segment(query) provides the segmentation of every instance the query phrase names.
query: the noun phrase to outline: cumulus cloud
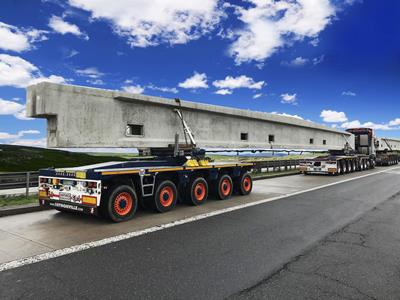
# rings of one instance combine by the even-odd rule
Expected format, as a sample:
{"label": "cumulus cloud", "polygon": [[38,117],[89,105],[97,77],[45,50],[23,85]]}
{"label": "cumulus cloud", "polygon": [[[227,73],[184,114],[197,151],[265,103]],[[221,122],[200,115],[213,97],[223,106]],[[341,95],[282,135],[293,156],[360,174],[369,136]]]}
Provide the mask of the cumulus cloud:
{"label": "cumulus cloud", "polygon": [[123,86],[122,89],[125,92],[135,94],[142,94],[144,92],[145,88],[140,85],[131,85],[129,86]]}
{"label": "cumulus cloud", "polygon": [[0,132],[0,140],[13,140],[18,139],[26,135],[35,134],[40,134],[40,131],[36,130],[22,130],[24,131],[19,131],[19,132],[15,134],[11,134],[6,132]]}
{"label": "cumulus cloud", "polygon": [[5,100],[0,98],[0,115],[14,115],[17,119],[24,120],[32,120],[31,118],[27,118],[26,115],[26,110],[25,105],[12,101]]}
{"label": "cumulus cloud", "polygon": [[296,104],[297,102],[297,94],[295,93],[293,94],[285,93],[280,95],[281,99],[281,103],[288,104]]}
{"label": "cumulus cloud", "polygon": [[320,114],[320,116],[323,120],[324,122],[331,123],[338,123],[345,122],[349,119],[345,116],[347,115],[343,112],[341,112],[330,110],[322,110]]}
{"label": "cumulus cloud", "polygon": [[330,23],[335,14],[335,9],[329,0],[291,0],[273,1],[247,0],[251,4],[247,7],[234,6],[239,19],[244,23],[244,27],[234,31],[235,40],[229,48],[229,52],[237,64],[253,61],[262,62],[275,53],[277,50],[286,45],[290,45],[305,38],[316,39],[321,31]]}
{"label": "cumulus cloud", "polygon": [[19,28],[15,26],[0,22],[0,49],[5,50],[19,52],[25,51],[29,50],[33,48],[33,43],[45,40],[47,40],[46,33],[47,35],[47,31],[30,28]]}
{"label": "cumulus cloud", "polygon": [[89,68],[81,69],[77,69],[75,70],[76,74],[80,76],[87,77],[94,79],[100,78],[101,77],[105,75],[104,73],[100,72],[97,68],[93,67],[87,67]]}
{"label": "cumulus cloud", "polygon": [[35,147],[46,148],[47,144],[46,138],[34,139],[23,139],[19,138],[21,139],[17,139],[10,142],[7,144],[23,146]]}
{"label": "cumulus cloud", "polygon": [[105,84],[103,80],[101,79],[89,79],[85,81],[88,83],[94,85],[103,85]]}
{"label": "cumulus cloud", "polygon": [[245,88],[259,90],[265,85],[265,81],[261,81],[255,82],[253,78],[243,75],[235,77],[230,76],[226,76],[225,79],[219,80],[214,81],[213,84],[216,88],[221,89],[234,90],[232,89]]}
{"label": "cumulus cloud", "polygon": [[207,77],[205,73],[200,73],[194,72],[194,75],[188,78],[182,82],[177,85],[180,87],[186,89],[191,89],[208,88],[207,79]]}
{"label": "cumulus cloud", "polygon": [[343,91],[342,94],[344,96],[356,96],[356,93],[351,91]]}
{"label": "cumulus cloud", "polygon": [[295,115],[284,113],[275,112],[271,112],[271,114],[274,114],[282,116],[295,118],[298,119],[304,120],[305,119],[300,116],[296,114]]}
{"label": "cumulus cloud", "polygon": [[62,76],[52,75],[48,77],[44,76],[35,65],[17,56],[13,56],[5,54],[0,54],[0,86],[13,86],[19,88],[24,88],[29,85],[38,83],[44,81],[52,82],[57,83],[65,83],[66,81]]}
{"label": "cumulus cloud", "polygon": [[151,90],[159,91],[167,93],[171,93],[175,94],[178,93],[178,89],[174,87],[162,87],[156,86],[152,84],[150,84],[145,87]]}
{"label": "cumulus cloud", "polygon": [[294,67],[298,67],[303,66],[309,63],[309,59],[308,58],[304,58],[300,56],[299,56],[290,61],[284,61],[283,60],[282,65]]}
{"label": "cumulus cloud", "polygon": [[399,120],[398,118],[393,120],[386,123],[377,123],[369,121],[368,122],[362,123],[358,120],[347,122],[341,124],[340,127],[344,129],[353,128],[364,127],[371,128],[377,130],[400,130],[400,118]]}
{"label": "cumulus cloud", "polygon": [[121,0],[112,2],[101,0],[69,0],[69,4],[73,6],[90,12],[92,19],[97,20],[103,19],[109,21],[117,34],[123,37],[127,38],[129,44],[133,47],[143,47],[154,46],[164,43],[172,45],[177,44],[184,44],[191,40],[197,39],[213,30],[219,22],[223,14],[218,5],[219,0],[187,0],[183,1],[179,0],[153,0],[149,1],[137,0]]}
{"label": "cumulus cloud", "polygon": [[221,89],[216,91],[213,93],[220,95],[228,95],[232,94],[232,91],[227,89]]}
{"label": "cumulus cloud", "polygon": [[84,38],[86,40],[90,39],[89,38],[86,33],[82,32],[77,25],[68,22],[64,20],[63,19],[63,18],[58,16],[52,15],[52,16],[49,21],[49,27],[53,29],[54,31],[63,35],[67,34],[71,34],[80,37]]}

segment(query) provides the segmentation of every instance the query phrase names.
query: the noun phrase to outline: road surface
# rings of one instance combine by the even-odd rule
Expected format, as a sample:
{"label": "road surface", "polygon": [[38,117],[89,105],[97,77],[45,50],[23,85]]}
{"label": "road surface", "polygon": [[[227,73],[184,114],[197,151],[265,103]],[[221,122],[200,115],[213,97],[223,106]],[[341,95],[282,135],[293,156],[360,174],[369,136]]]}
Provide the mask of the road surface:
{"label": "road surface", "polygon": [[[94,218],[57,213],[50,211],[0,218],[0,252],[3,264],[11,260],[60,249],[77,249],[70,246],[148,228],[201,214],[206,217],[178,225],[173,225],[136,237],[94,246],[86,250],[8,269],[0,273],[0,299],[27,298],[70,298],[203,299],[239,298],[306,299],[320,298],[381,299],[399,298],[400,255],[398,250],[400,245],[399,221],[397,217],[400,212],[400,168],[380,168],[374,170],[337,177],[303,176],[270,179],[256,182],[252,197],[236,197],[228,201],[211,201],[201,208],[181,207],[169,214],[153,215],[145,211],[135,220],[122,224],[110,224]],[[244,203],[258,204],[245,207]],[[211,214],[225,209],[222,214]],[[225,208],[241,207],[231,211]]]}

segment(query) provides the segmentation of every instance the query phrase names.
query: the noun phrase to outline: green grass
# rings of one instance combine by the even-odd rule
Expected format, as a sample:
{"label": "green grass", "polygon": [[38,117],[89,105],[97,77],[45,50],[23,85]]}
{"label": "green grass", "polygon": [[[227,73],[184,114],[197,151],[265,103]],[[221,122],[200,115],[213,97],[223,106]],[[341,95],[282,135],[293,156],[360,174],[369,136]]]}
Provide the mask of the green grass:
{"label": "green grass", "polygon": [[34,171],[43,168],[53,167],[57,168],[62,167],[72,167],[98,163],[112,161],[124,161],[128,160],[128,156],[116,154],[102,155],[95,155],[84,153],[80,153],[49,149],[31,147],[8,145],[0,145],[0,172]]}
{"label": "green grass", "polygon": [[38,203],[38,195],[37,194],[33,195],[30,195],[27,199],[25,195],[21,196],[9,197],[0,197],[0,207],[12,206],[17,205],[21,205],[34,203]]}

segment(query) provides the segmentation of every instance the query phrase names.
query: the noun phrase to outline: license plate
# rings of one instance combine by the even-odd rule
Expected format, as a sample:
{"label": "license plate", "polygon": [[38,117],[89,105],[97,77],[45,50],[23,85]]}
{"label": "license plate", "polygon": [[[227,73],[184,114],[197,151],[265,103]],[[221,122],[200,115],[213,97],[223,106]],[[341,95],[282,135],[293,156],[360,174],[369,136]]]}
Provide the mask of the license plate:
{"label": "license plate", "polygon": [[314,171],[321,171],[321,168],[314,168]]}
{"label": "license plate", "polygon": [[71,201],[71,194],[69,193],[64,192],[60,192],[60,196],[59,197],[60,201]]}

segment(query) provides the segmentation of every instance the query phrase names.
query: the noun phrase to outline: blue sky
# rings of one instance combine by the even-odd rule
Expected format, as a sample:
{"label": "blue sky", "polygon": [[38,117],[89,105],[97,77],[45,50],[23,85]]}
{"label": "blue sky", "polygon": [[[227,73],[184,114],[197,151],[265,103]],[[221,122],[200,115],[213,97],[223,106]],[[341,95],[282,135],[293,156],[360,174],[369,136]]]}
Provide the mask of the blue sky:
{"label": "blue sky", "polygon": [[113,89],[173,98],[178,97],[188,100],[253,110],[287,114],[342,129],[350,127],[366,126],[375,128],[379,136],[400,137],[400,2],[393,0],[342,0],[284,0],[280,1],[264,0],[232,1],[204,0],[120,0],[112,2],[101,0],[71,0],[67,1],[49,0],[2,0],[0,14],[0,143],[44,145],[46,133],[46,120],[27,120],[24,116],[25,86],[45,80],[55,82]]}

